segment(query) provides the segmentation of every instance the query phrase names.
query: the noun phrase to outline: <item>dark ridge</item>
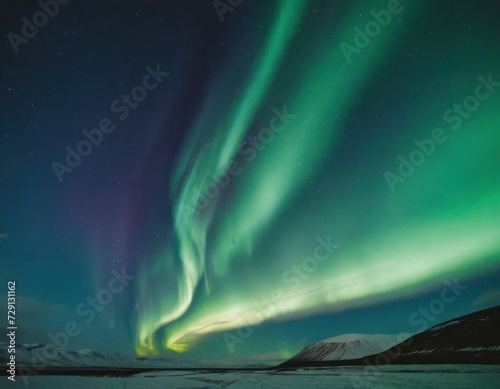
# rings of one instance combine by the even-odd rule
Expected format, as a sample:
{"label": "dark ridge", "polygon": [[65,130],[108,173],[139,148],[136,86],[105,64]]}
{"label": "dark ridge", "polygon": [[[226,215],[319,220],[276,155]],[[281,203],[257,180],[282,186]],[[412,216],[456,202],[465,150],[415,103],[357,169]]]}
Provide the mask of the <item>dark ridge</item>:
{"label": "dark ridge", "polygon": [[[349,360],[327,361],[306,360],[305,356],[317,357],[314,353],[308,354],[309,346],[296,356],[280,365],[279,368],[335,366],[366,365],[411,364],[500,364],[500,305],[460,317],[437,325],[404,341],[382,353],[358,359]],[[324,352],[319,352],[318,356],[322,356]]]}

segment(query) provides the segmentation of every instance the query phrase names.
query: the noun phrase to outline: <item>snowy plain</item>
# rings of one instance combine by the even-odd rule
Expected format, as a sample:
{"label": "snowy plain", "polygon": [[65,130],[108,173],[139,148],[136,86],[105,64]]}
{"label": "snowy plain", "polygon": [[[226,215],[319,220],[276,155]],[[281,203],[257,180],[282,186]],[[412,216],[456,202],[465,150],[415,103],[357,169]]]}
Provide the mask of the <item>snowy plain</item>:
{"label": "snowy plain", "polygon": [[[227,372],[202,370],[190,371],[158,371],[140,374],[129,377],[54,376],[36,376],[28,377],[28,387],[44,389],[98,389],[103,388],[112,389],[221,388],[236,389],[273,388],[277,389],[286,388],[314,389],[321,388],[373,388],[378,389],[407,388],[430,389],[469,389],[473,388],[496,389],[500,387],[500,365],[390,365],[388,366],[379,366],[375,372],[362,366],[323,368],[307,368],[284,371]],[[7,387],[26,387],[22,377],[17,377],[15,384]]]}

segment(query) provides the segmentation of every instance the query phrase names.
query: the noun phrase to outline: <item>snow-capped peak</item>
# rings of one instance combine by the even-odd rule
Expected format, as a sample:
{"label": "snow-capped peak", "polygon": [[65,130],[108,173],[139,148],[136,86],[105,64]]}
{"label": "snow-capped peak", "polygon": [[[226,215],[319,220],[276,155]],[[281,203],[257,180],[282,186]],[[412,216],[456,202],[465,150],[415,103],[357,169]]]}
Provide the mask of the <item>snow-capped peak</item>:
{"label": "snow-capped peak", "polygon": [[[113,353],[105,353],[88,349],[76,350],[59,348],[52,346],[46,346],[39,344],[16,344],[16,360],[19,365],[30,366],[33,364],[55,367],[107,367],[132,368],[163,367],[170,367],[187,365],[187,362],[179,361],[165,357],[161,358],[157,357],[151,358],[139,358],[123,354]],[[2,346],[6,343],[0,342],[0,362],[4,362],[8,360],[7,347]]]}
{"label": "snow-capped peak", "polygon": [[292,360],[295,361],[321,361],[346,360],[362,358],[366,356],[380,353],[403,341],[408,338],[411,334],[400,334],[396,335],[380,334],[345,334],[323,340],[307,347],[297,354]]}

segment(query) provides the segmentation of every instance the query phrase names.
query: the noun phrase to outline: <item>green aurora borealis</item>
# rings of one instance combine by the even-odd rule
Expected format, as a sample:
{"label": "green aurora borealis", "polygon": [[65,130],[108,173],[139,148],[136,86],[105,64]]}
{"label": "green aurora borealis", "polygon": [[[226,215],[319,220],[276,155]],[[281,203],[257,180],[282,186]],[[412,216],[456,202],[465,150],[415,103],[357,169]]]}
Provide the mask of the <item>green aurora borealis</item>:
{"label": "green aurora borealis", "polygon": [[[137,353],[142,354],[156,353],[163,348],[186,352],[204,336],[270,320],[282,320],[361,305],[391,296],[424,290],[450,274],[474,274],[500,260],[500,185],[498,170],[500,139],[499,92],[495,91],[455,130],[441,118],[443,112],[473,93],[479,76],[496,75],[500,54],[478,46],[474,56],[488,55],[491,60],[475,63],[457,43],[425,48],[436,57],[416,51],[409,55],[400,49],[409,44],[422,47],[433,39],[407,40],[433,7],[409,2],[371,42],[347,61],[340,46],[343,41],[352,44],[356,26],[364,26],[373,18],[367,5],[347,5],[335,22],[325,17],[308,24],[314,3],[281,1],[269,18],[270,24],[253,65],[245,70],[238,88],[230,88],[233,74],[244,65],[245,60],[231,57],[215,76],[191,129],[171,182],[171,196],[175,199],[174,232],[161,255],[141,267],[137,300],[141,306],[137,319]],[[415,148],[414,139],[430,138],[433,128],[443,128],[446,139],[409,178],[397,184],[393,194],[384,177],[386,170],[397,172],[399,154],[406,156]],[[376,114],[370,112],[362,125],[370,125],[380,131],[377,138],[369,133],[360,152],[349,156],[350,166],[342,161],[350,142],[350,116],[367,93],[381,93],[388,104]],[[306,276],[284,272],[313,254],[317,238],[329,236],[341,246]],[[243,157],[248,141],[239,149],[248,133],[256,135],[272,118],[274,103],[279,111],[283,105],[293,118],[278,132],[264,134],[253,157]],[[216,178],[229,170],[235,160],[239,170],[199,213],[196,208]],[[403,80],[392,79],[387,67],[403,55],[420,56]],[[403,83],[410,83],[416,92],[406,112],[399,111],[397,98],[406,99]],[[434,26],[432,20],[421,30],[437,29],[434,34],[446,35],[445,27]],[[259,304],[273,296],[276,290],[283,292],[275,304]],[[449,58],[462,58],[464,65],[446,63]],[[300,239],[291,238],[296,230],[300,231]],[[426,83],[435,83],[427,92]]]}
{"label": "green aurora borealis", "polygon": [[[82,331],[61,347],[172,358],[205,367],[269,365],[282,362],[312,343],[343,334],[392,334],[421,330],[408,319],[437,298],[448,282],[458,282],[468,288],[440,314],[425,322],[428,326],[500,304],[500,31],[498,1],[340,0],[234,0],[225,13],[218,13],[212,0],[142,1],[129,2],[68,1],[16,54],[7,36],[11,31],[20,35],[24,16],[29,19],[41,9],[37,2],[11,1],[0,16],[4,39],[2,101],[0,223],[0,283],[18,282],[19,344],[53,344],[52,334],[64,332],[67,322],[75,322]],[[66,163],[68,146],[74,148],[106,117],[113,126],[79,165],[57,177],[53,163]],[[103,292],[117,273],[131,276],[120,293]],[[146,76],[161,72],[162,78],[149,78],[148,91],[140,92]],[[135,105],[125,105],[123,96],[134,94],[140,93]],[[113,298],[93,307],[102,296]]]}

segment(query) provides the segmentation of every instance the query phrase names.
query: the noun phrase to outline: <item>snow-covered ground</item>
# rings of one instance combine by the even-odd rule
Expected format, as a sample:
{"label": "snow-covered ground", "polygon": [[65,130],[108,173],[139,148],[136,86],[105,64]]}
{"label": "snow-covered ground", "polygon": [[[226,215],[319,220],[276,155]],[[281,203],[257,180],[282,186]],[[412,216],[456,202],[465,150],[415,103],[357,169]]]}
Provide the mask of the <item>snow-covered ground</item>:
{"label": "snow-covered ground", "polygon": [[[470,365],[407,365],[405,366],[381,366],[375,373],[360,366],[352,367],[316,368],[277,372],[226,372],[184,371],[152,372],[130,377],[89,377],[67,376],[41,376],[29,377],[28,386],[39,389],[98,389],[102,388],[111,389],[204,388],[252,389],[259,388],[313,389],[324,388],[372,388],[389,389],[393,388],[444,389],[463,389],[467,388],[498,389],[500,381],[500,366]],[[21,377],[17,377],[16,383],[4,387],[25,387]],[[6,381],[7,377],[0,377]]]}

